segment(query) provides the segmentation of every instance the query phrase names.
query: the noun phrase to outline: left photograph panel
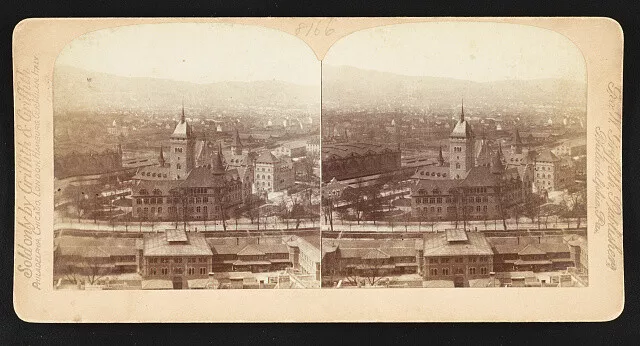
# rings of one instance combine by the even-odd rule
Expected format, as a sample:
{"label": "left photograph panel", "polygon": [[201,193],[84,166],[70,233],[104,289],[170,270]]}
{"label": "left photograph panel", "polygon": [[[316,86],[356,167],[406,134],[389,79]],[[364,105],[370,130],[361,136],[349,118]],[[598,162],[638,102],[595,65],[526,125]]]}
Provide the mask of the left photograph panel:
{"label": "left photograph panel", "polygon": [[320,288],[320,79],[320,63],[306,43],[281,31],[244,25],[175,23],[127,26],[90,32],[71,41],[56,59],[53,82],[54,132],[54,288],[58,290],[179,289],[248,289]]}

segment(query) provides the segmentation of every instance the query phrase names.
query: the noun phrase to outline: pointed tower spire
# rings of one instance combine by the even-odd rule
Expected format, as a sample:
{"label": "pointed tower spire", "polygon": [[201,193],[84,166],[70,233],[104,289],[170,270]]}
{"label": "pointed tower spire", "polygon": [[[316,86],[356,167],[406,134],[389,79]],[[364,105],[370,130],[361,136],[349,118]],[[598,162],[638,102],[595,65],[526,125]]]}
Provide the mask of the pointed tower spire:
{"label": "pointed tower spire", "polygon": [[218,175],[226,173],[225,172],[225,171],[222,159],[223,156],[221,147],[221,143],[219,143],[217,155],[214,155],[212,162],[212,168],[211,170],[214,175]]}
{"label": "pointed tower spire", "polygon": [[242,153],[243,147],[240,138],[239,133],[237,127],[235,130],[235,135],[232,148],[235,154],[237,155],[241,155]]}
{"label": "pointed tower spire", "polygon": [[180,122],[183,123],[185,122],[185,118],[184,105],[184,98],[182,101],[182,107],[181,118]]}
{"label": "pointed tower spire", "polygon": [[516,127],[515,134],[514,143],[513,148],[514,148],[516,153],[519,154],[523,153],[522,152],[522,141],[518,130]]}
{"label": "pointed tower spire", "polygon": [[159,165],[162,167],[164,167],[166,162],[163,153],[163,147],[161,144],[159,155],[158,162],[159,160]]}
{"label": "pointed tower spire", "polygon": [[496,174],[500,174],[504,172],[504,166],[501,159],[501,149],[500,149],[493,158],[492,160],[490,169],[491,173]]}
{"label": "pointed tower spire", "polygon": [[460,122],[464,122],[465,121],[464,116],[464,106],[463,99],[462,97],[461,103],[461,107]]}

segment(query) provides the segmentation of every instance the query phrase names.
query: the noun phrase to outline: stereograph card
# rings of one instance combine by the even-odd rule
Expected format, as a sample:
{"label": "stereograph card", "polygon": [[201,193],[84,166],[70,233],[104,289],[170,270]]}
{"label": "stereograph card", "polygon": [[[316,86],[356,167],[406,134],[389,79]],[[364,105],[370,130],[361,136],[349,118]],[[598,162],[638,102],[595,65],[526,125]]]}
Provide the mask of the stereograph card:
{"label": "stereograph card", "polygon": [[99,18],[91,19],[28,19],[16,25],[13,38],[15,121],[15,223],[14,308],[21,319],[32,322],[122,322],[599,321],[615,319],[624,307],[622,234],[621,169],[623,32],[616,22],[607,18]]}

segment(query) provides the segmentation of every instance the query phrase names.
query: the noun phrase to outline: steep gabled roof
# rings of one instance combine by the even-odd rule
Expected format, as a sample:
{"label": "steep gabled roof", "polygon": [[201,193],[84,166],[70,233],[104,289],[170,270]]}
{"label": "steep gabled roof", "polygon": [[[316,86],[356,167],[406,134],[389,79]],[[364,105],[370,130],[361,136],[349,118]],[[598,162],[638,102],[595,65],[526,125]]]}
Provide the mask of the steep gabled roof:
{"label": "steep gabled roof", "polygon": [[536,159],[536,161],[549,162],[557,162],[561,160],[554,154],[551,151],[547,150],[541,153],[540,153]]}
{"label": "steep gabled roof", "polygon": [[274,156],[271,152],[267,150],[260,155],[256,161],[258,163],[263,163],[270,164],[277,163],[279,162],[278,158]]}
{"label": "steep gabled roof", "polygon": [[469,172],[466,178],[462,182],[459,186],[468,187],[496,186],[500,184],[500,176],[496,174],[491,173],[491,168],[487,167],[479,166],[477,167],[473,167]]}

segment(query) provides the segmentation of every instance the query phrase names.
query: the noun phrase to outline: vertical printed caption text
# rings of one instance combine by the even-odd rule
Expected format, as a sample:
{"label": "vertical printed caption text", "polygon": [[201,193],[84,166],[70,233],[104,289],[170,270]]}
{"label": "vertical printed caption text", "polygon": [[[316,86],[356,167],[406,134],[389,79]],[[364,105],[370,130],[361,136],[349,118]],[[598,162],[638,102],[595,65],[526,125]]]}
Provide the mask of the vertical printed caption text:
{"label": "vertical printed caption text", "polygon": [[41,290],[41,188],[40,183],[41,173],[40,144],[40,70],[38,57],[34,56],[28,65],[16,66],[15,81],[15,151],[16,213],[15,218],[16,236],[15,240],[16,244],[15,262],[16,270],[27,279],[32,287]]}
{"label": "vertical printed caption text", "polygon": [[598,234],[601,230],[606,230],[607,240],[607,249],[606,266],[613,271],[617,271],[622,260],[622,226],[621,222],[622,204],[620,192],[622,184],[621,179],[621,168],[620,157],[622,120],[620,111],[622,99],[621,88],[611,81],[607,86],[608,97],[606,126],[602,127],[598,126],[595,130],[595,160],[594,175],[591,181],[595,186],[594,203],[596,219],[594,233]]}

